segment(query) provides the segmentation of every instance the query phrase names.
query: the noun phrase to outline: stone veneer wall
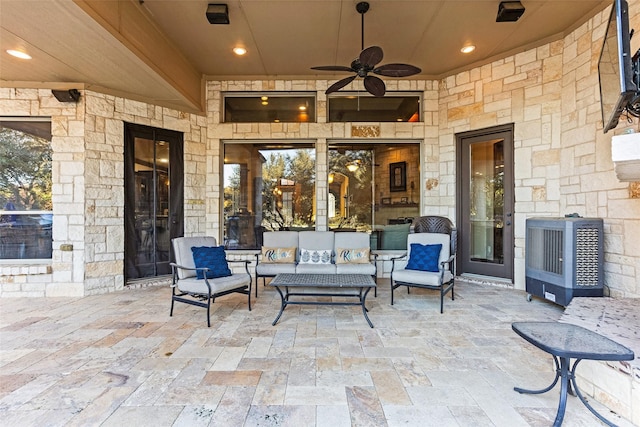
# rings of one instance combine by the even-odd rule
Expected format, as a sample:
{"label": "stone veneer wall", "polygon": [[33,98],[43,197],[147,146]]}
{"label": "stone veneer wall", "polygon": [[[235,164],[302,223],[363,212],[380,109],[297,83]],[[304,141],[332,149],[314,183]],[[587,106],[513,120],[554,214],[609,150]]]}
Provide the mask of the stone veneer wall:
{"label": "stone veneer wall", "polygon": [[[235,142],[265,140],[275,140],[312,141],[316,147],[316,229],[327,230],[327,176],[328,142],[352,139],[353,126],[361,127],[373,126],[379,128],[379,137],[356,136],[360,139],[364,138],[384,141],[391,140],[418,141],[421,145],[421,149],[426,158],[432,158],[437,138],[437,82],[429,81],[394,80],[387,81],[387,90],[396,91],[423,91],[425,100],[422,105],[424,122],[412,123],[327,123],[327,101],[324,92],[331,82],[323,80],[319,81],[270,81],[212,81],[207,83],[207,113],[209,126],[207,192],[207,232],[220,237],[219,233],[222,228],[222,221],[220,205],[221,192],[223,141]],[[236,123],[222,123],[222,94],[228,91],[282,91],[317,92],[317,123],[260,123],[256,124]],[[434,169],[432,165],[422,174],[422,178],[434,176]],[[357,83],[347,86],[345,90],[357,89]],[[453,206],[443,207],[446,213],[453,212]],[[440,206],[440,203],[433,203],[429,206]],[[436,212],[442,213],[442,208],[436,208]],[[416,178],[417,183],[422,181]]]}
{"label": "stone veneer wall", "polygon": [[[50,263],[24,264],[0,264],[0,296],[82,296],[119,290],[124,288],[123,262],[124,256],[124,121],[184,132],[185,170],[185,232],[189,234],[203,234],[205,229],[204,222],[205,176],[206,118],[139,102],[83,90],[79,103],[60,103],[52,95],[50,90],[22,89],[0,89],[0,116],[39,116],[52,117],[53,181],[52,193],[54,220],[53,227],[53,255]],[[67,251],[59,250],[62,244],[71,245],[72,249]]]}
{"label": "stone veneer wall", "polygon": [[[525,218],[533,216],[561,216],[575,212],[586,217],[602,217],[605,225],[605,283],[614,297],[640,297],[640,240],[640,199],[634,189],[638,184],[617,181],[611,158],[611,132],[603,135],[600,110],[597,65],[609,9],[594,17],[561,40],[502,59],[472,70],[459,73],[443,80],[439,95],[440,111],[439,134],[441,178],[448,181],[455,179],[455,133],[513,122],[515,130],[515,267],[514,276],[515,288],[524,289]],[[639,20],[640,4],[630,4],[630,14],[634,20]],[[616,133],[625,130],[622,122]]]}
{"label": "stone veneer wall", "polygon": [[[85,158],[84,145],[84,125],[85,103],[83,98],[78,104],[58,102],[48,89],[26,89],[0,88],[0,116],[33,117],[51,117],[52,144],[52,171],[53,179],[52,194],[54,218],[53,223],[53,234],[54,244],[51,262],[42,262],[32,265],[1,263],[0,268],[0,296],[84,296],[84,245],[85,241],[84,226],[84,162]],[[60,243],[73,245],[73,250],[64,252],[60,250]]]}

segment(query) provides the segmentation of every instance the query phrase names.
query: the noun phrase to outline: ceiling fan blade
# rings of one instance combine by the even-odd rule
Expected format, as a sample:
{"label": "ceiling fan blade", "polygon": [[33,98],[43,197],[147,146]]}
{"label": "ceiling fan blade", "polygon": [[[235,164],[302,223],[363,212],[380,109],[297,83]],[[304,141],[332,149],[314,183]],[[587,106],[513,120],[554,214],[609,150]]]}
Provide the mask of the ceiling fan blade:
{"label": "ceiling fan blade", "polygon": [[350,72],[355,71],[351,68],[346,66],[318,66],[314,67],[310,68],[314,70],[329,71],[341,71]]}
{"label": "ceiling fan blade", "polygon": [[384,96],[386,89],[384,82],[380,78],[373,76],[368,76],[364,78],[364,85],[367,91],[373,95],[377,97]]}
{"label": "ceiling fan blade", "polygon": [[383,53],[382,49],[378,46],[372,46],[365,49],[360,53],[359,57],[359,61],[363,66],[368,67],[373,67],[380,62],[383,58]]}
{"label": "ceiling fan blade", "polygon": [[357,76],[358,75],[354,75],[340,80],[336,82],[328,88],[325,92],[325,94],[329,94],[337,91],[352,82]]}
{"label": "ceiling fan blade", "polygon": [[412,65],[406,64],[393,63],[383,65],[374,69],[373,73],[380,75],[391,77],[404,77],[414,75],[420,73],[422,70],[419,68]]}

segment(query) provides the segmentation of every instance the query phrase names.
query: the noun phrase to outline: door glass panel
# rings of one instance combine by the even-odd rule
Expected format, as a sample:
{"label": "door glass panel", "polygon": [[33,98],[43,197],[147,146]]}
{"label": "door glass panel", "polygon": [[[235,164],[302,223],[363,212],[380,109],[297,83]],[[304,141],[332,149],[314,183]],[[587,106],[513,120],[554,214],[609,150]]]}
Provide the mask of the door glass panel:
{"label": "door glass panel", "polygon": [[135,138],[135,228],[137,239],[135,264],[140,277],[154,276],[160,274],[168,274],[168,270],[170,239],[168,219],[169,203],[169,143],[165,141],[157,141],[141,138]]}
{"label": "door glass panel", "polygon": [[471,228],[470,241],[471,261],[486,263],[500,264],[504,262],[503,244],[504,176],[504,169],[503,140],[492,140],[470,144],[470,179],[469,194],[470,208],[468,212]]}

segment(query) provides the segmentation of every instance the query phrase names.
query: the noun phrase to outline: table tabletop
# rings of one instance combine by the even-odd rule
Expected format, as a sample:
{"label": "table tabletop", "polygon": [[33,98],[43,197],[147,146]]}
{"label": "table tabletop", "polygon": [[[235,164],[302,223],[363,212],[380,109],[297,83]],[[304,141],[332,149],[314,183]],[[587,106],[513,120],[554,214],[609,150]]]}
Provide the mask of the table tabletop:
{"label": "table tabletop", "polygon": [[375,288],[376,284],[371,275],[361,274],[303,274],[283,273],[278,275],[268,284],[272,286],[293,287],[305,287],[310,286],[319,287],[358,288]]}
{"label": "table tabletop", "polygon": [[515,332],[527,341],[539,348],[555,356],[567,358],[616,361],[627,360],[633,360],[635,356],[632,350],[604,336],[577,325],[555,322],[514,322],[511,327]]}

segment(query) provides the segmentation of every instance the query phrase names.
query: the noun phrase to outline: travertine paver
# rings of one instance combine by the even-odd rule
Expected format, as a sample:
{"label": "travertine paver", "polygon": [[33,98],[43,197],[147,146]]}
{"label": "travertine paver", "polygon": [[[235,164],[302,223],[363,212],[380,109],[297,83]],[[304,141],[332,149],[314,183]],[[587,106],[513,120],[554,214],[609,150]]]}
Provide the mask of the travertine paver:
{"label": "travertine paver", "polygon": [[[527,302],[523,291],[460,282],[456,287],[456,301],[445,300],[445,314],[440,314],[437,293],[420,289],[398,293],[394,307],[389,304],[389,281],[380,279],[378,297],[366,301],[375,329],[370,329],[358,307],[301,306],[287,308],[287,315],[275,326],[270,326],[281,301],[273,289],[261,285],[251,313],[246,308],[246,297],[238,295],[220,298],[212,305],[211,328],[207,328],[204,309],[176,304],[173,317],[169,317],[170,293],[169,287],[150,287],[82,298],[0,298],[0,425],[15,426],[148,426],[361,426],[548,426],[553,422],[558,401],[558,390],[539,396],[517,394],[512,387],[542,388],[554,377],[550,358],[521,339],[511,329],[512,321],[560,319],[563,308],[541,300]],[[579,401],[570,396],[564,426],[591,426],[600,424]],[[608,417],[623,426],[631,424],[610,413]]]}

